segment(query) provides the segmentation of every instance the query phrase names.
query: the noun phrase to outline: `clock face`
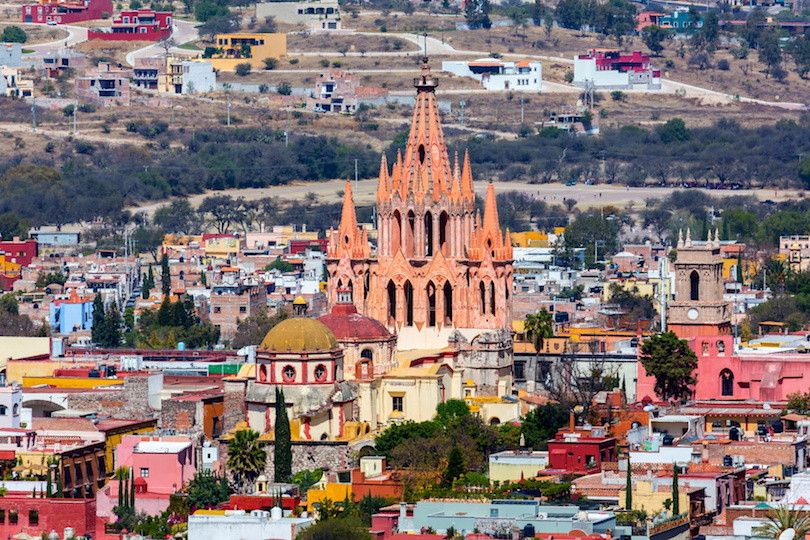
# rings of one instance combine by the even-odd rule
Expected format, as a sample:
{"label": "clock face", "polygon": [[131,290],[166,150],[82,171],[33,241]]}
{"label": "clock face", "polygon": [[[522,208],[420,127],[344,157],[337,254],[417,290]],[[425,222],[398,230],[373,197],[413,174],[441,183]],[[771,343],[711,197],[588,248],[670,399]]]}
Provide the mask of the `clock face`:
{"label": "clock face", "polygon": [[698,310],[694,308],[690,308],[687,313],[687,317],[691,320],[695,320],[698,318],[699,314]]}

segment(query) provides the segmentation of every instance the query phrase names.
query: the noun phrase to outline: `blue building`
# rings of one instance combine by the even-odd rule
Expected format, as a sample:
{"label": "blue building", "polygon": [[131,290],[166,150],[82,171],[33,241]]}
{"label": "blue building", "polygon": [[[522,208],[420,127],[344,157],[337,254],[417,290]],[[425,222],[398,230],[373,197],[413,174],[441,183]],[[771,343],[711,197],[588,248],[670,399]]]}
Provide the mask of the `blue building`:
{"label": "blue building", "polygon": [[72,289],[70,295],[69,299],[53,300],[50,305],[50,327],[52,332],[56,334],[67,334],[78,331],[92,329],[93,300],[78,296],[76,289]]}
{"label": "blue building", "polygon": [[696,20],[691,17],[688,8],[679,7],[671,13],[660,18],[658,24],[665,28],[670,28],[674,30],[678,33],[692,33],[703,27],[703,20],[702,15]]}

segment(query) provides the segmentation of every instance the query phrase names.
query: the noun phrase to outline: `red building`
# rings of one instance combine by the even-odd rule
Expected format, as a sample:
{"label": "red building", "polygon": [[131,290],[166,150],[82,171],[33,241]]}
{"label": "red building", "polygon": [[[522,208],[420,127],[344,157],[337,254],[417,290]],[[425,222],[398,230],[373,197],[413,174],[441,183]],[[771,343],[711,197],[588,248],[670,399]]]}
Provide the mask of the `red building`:
{"label": "red building", "polygon": [[562,470],[572,473],[589,474],[600,472],[602,467],[602,463],[617,461],[616,450],[617,439],[613,437],[602,437],[577,430],[559,430],[555,439],[548,442],[549,460],[549,469]]}
{"label": "red building", "polygon": [[172,12],[157,12],[147,8],[136,10],[126,10],[121,12],[119,16],[113,18],[113,23],[110,29],[102,28],[88,30],[88,39],[98,39],[112,41],[157,41],[170,38],[172,30]]}
{"label": "red building", "polygon": [[8,495],[0,498],[0,538],[16,538],[18,534],[25,533],[38,538],[44,533],[48,533],[53,530],[62,531],[68,527],[73,528],[76,535],[90,534],[94,539],[96,535],[96,502],[94,498],[88,499],[32,498],[28,496],[20,496]]}
{"label": "red building", "polygon": [[108,18],[113,11],[112,0],[83,0],[72,2],[64,2],[43,0],[38,4],[22,6],[22,17],[21,22],[28,23],[44,23],[69,24],[88,20],[103,19],[105,14]]}
{"label": "red building", "polygon": [[0,252],[5,253],[6,261],[25,266],[29,265],[34,258],[38,256],[38,243],[34,240],[29,240],[21,241],[19,237],[15,237],[11,240],[0,240]]}
{"label": "red building", "polygon": [[303,253],[308,249],[314,249],[318,251],[326,252],[328,247],[329,242],[328,239],[314,239],[310,240],[290,240],[288,246],[288,254],[295,255]]}

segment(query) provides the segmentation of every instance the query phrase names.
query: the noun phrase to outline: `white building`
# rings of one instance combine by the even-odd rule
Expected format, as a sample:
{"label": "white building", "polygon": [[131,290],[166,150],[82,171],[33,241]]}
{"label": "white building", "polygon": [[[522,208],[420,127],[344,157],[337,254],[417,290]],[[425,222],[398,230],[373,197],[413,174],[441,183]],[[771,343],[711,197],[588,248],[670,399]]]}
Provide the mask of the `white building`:
{"label": "white building", "polygon": [[587,54],[574,56],[574,74],[573,85],[581,88],[599,90],[633,90],[642,89],[646,85],[646,90],[656,90],[661,89],[660,70],[654,69],[650,62],[650,57],[637,51],[630,54],[623,54],[617,51],[600,51],[594,50]]}
{"label": "white building", "polygon": [[458,76],[473,78],[482,82],[485,89],[490,90],[509,90],[542,91],[542,64],[538,61],[502,61],[494,59],[482,59],[471,62],[455,61],[447,61],[442,63],[442,71],[452,73]]}
{"label": "white building", "polygon": [[188,540],[220,540],[225,538],[237,540],[260,539],[294,540],[297,534],[314,523],[314,519],[307,517],[282,517],[282,508],[274,507],[271,512],[260,510],[255,510],[248,513],[243,510],[200,510],[189,516],[188,525]]}
{"label": "white building", "polygon": [[0,65],[12,68],[18,68],[22,66],[21,57],[21,43],[0,43]]}
{"label": "white building", "polygon": [[189,61],[181,61],[182,77],[181,94],[190,94],[214,91],[216,86],[216,76],[211,62]]}
{"label": "white building", "polygon": [[340,10],[338,0],[313,0],[309,1],[276,1],[256,3],[256,17],[260,20],[272,16],[276,21],[298,25],[303,25],[312,30],[338,30],[342,29]]}

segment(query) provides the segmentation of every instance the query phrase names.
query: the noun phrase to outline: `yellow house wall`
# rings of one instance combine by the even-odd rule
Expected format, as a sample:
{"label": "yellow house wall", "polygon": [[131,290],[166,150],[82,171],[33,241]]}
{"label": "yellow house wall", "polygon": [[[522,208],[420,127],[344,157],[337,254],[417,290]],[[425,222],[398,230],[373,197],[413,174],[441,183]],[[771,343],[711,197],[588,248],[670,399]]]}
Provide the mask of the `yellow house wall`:
{"label": "yellow house wall", "polygon": [[329,483],[324,485],[324,489],[311,489],[307,491],[307,510],[311,512],[315,511],[315,503],[321,503],[324,499],[329,499],[333,502],[337,502],[345,500],[347,496],[352,498],[351,488],[351,484],[343,484]]}
{"label": "yellow house wall", "polygon": [[137,428],[114,434],[109,434],[106,439],[105,444],[105,455],[106,469],[108,473],[113,473],[116,467],[114,451],[117,445],[121,443],[124,435],[133,435],[150,434],[155,428],[145,427],[143,428]]}
{"label": "yellow house wall", "polygon": [[30,387],[42,385],[48,385],[57,388],[93,388],[101,386],[123,385],[123,381],[116,379],[86,378],[60,377],[23,377],[23,378],[23,387]]}
{"label": "yellow house wall", "polygon": [[[24,385],[24,378],[38,378],[40,377],[51,378],[55,369],[59,369],[65,367],[64,363],[60,362],[46,361],[26,362],[20,361],[13,361],[8,363],[7,368],[7,380],[10,382],[16,382]],[[95,363],[91,364],[75,363],[69,367],[95,367]],[[39,338],[46,341],[50,338]],[[100,379],[93,379],[96,381],[102,380]],[[43,354],[41,353],[31,353],[34,354]],[[49,351],[46,348],[44,352]],[[35,383],[39,385],[44,383]]]}
{"label": "yellow house wall", "polygon": [[[671,491],[659,492],[652,491],[652,483],[648,481],[636,481],[635,488],[632,493],[632,510],[644,510],[649,514],[661,512],[665,510],[664,501],[671,499]],[[687,493],[679,492],[679,503],[681,513],[689,511],[689,498]],[[620,490],[619,504],[623,505],[626,498],[626,489]]]}
{"label": "yellow house wall", "polygon": [[514,464],[496,463],[490,462],[489,471],[489,477],[491,481],[510,482],[517,481],[522,478],[532,478],[538,475],[538,471],[545,468],[543,465],[539,466],[536,464]]}

